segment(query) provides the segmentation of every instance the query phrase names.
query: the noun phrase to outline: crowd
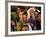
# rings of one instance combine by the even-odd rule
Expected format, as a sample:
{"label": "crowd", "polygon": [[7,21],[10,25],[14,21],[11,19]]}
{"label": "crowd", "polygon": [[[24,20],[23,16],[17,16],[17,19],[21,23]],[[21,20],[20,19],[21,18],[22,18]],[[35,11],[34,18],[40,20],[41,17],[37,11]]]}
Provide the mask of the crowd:
{"label": "crowd", "polygon": [[11,31],[26,31],[37,30],[41,30],[41,10],[39,10],[39,8],[42,9],[39,7],[37,8],[33,6],[29,7],[31,6],[14,6],[16,7],[11,7],[12,11],[11,9]]}

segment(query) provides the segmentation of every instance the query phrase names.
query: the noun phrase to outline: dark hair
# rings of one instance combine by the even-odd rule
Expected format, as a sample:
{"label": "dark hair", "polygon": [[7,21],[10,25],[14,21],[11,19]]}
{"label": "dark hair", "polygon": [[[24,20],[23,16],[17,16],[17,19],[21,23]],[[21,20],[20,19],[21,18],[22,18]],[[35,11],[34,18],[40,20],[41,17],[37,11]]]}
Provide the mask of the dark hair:
{"label": "dark hair", "polygon": [[24,6],[18,6],[18,8],[22,9],[26,9],[25,8]]}
{"label": "dark hair", "polygon": [[22,15],[26,15],[27,17],[27,12],[23,12],[25,13]]}
{"label": "dark hair", "polygon": [[41,14],[41,12],[37,13],[40,14]]}
{"label": "dark hair", "polygon": [[42,13],[40,12],[39,12],[38,15]]}
{"label": "dark hair", "polygon": [[34,12],[38,12],[36,9]]}

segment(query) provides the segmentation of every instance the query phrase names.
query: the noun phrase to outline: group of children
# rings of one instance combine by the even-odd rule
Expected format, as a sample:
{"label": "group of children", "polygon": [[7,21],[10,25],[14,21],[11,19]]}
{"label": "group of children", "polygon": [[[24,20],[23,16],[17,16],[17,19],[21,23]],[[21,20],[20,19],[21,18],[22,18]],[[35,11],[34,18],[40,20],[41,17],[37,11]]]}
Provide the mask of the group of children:
{"label": "group of children", "polygon": [[[16,8],[16,5],[14,9],[13,7],[14,11],[11,11],[11,31],[26,31],[37,30],[41,30],[41,11],[35,7],[33,6],[29,7],[23,6],[17,6]],[[11,9],[12,9],[12,8],[11,7]]]}

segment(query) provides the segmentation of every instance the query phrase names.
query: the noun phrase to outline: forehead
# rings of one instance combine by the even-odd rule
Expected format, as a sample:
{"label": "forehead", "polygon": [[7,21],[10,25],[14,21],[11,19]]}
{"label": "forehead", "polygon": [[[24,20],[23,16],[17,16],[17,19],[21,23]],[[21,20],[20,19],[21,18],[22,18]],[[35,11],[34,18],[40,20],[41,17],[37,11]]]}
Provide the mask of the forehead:
{"label": "forehead", "polygon": [[23,28],[28,28],[28,26],[24,26]]}
{"label": "forehead", "polygon": [[19,12],[19,14],[23,14],[25,12]]}
{"label": "forehead", "polygon": [[28,15],[24,15],[22,16],[26,16]]}

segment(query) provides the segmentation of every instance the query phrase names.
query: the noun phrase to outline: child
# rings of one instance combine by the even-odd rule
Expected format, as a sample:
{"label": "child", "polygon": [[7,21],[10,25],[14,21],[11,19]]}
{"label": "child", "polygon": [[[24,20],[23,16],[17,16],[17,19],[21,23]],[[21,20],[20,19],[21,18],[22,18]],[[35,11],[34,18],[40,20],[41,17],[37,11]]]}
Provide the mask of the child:
{"label": "child", "polygon": [[28,25],[23,25],[21,29],[21,31],[29,31],[29,29]]}

